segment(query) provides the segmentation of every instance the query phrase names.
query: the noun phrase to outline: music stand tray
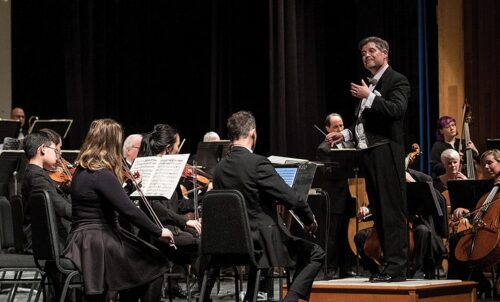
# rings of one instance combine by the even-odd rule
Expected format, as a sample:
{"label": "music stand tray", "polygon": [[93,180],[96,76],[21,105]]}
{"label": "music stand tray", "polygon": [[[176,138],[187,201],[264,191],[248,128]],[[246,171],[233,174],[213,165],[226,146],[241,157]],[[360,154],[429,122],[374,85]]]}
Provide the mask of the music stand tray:
{"label": "music stand tray", "polygon": [[428,182],[412,182],[407,184],[407,196],[408,210],[410,214],[415,214],[425,216],[429,215],[442,217],[444,214],[443,209],[437,197],[436,192],[433,187],[432,183]]}
{"label": "music stand tray", "polygon": [[486,142],[486,146],[488,151],[489,150],[495,149],[500,150],[500,139],[497,138],[493,139],[488,139],[487,137]]}
{"label": "music stand tray", "polygon": [[0,144],[3,143],[4,139],[7,137],[14,138],[18,138],[21,125],[20,121],[16,120],[6,119],[0,119]]}
{"label": "music stand tray", "polygon": [[18,172],[16,174],[18,188],[14,188],[14,192],[16,189],[20,192],[20,187],[25,172],[27,161],[24,151],[18,150],[2,150],[0,153],[0,196],[9,196],[9,185],[14,175],[14,172]]}
{"label": "music stand tray", "polygon": [[202,166],[207,172],[211,173],[220,160],[226,155],[229,148],[230,142],[229,140],[218,140],[220,141],[203,142],[199,142],[197,146],[196,160],[198,165]]}
{"label": "music stand tray", "polygon": [[65,139],[71,127],[73,120],[71,119],[50,119],[48,120],[35,120],[29,129],[28,133],[32,133],[33,131],[37,131],[44,128],[52,129],[61,135],[62,139]]}
{"label": "music stand tray", "polygon": [[465,208],[470,210],[474,210],[477,203],[482,196],[492,190],[493,182],[490,180],[450,180],[447,184],[448,189],[450,198],[451,205],[453,210],[460,207]]}

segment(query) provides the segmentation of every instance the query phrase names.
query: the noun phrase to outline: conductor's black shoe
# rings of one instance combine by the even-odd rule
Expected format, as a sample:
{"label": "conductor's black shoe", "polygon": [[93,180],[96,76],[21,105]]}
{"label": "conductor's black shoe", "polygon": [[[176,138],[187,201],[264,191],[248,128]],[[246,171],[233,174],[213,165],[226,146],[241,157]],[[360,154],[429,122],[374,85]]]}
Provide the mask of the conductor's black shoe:
{"label": "conductor's black shoe", "polygon": [[[179,286],[178,285],[172,287],[171,292],[172,297],[174,297],[182,299],[187,299],[188,297],[188,295],[186,291]],[[167,293],[168,295],[169,291],[167,288]]]}
{"label": "conductor's black shoe", "polygon": [[380,282],[399,282],[404,281],[406,280],[406,276],[404,274],[398,275],[391,275],[383,273],[381,274],[377,274],[370,276],[369,281],[373,283]]}
{"label": "conductor's black shoe", "polygon": [[355,272],[351,270],[346,270],[348,271],[341,270],[339,274],[339,278],[350,278],[355,277],[357,276],[356,272]]}

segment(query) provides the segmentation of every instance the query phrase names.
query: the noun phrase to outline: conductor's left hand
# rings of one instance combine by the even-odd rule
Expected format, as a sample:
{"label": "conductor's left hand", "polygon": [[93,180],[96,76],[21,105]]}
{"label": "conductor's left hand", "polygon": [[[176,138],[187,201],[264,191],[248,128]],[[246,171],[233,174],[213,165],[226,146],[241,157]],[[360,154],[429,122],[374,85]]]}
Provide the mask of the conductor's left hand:
{"label": "conductor's left hand", "polygon": [[310,224],[306,226],[305,225],[305,229],[308,233],[313,234],[317,231],[318,225],[318,224],[315,218],[314,221]]}

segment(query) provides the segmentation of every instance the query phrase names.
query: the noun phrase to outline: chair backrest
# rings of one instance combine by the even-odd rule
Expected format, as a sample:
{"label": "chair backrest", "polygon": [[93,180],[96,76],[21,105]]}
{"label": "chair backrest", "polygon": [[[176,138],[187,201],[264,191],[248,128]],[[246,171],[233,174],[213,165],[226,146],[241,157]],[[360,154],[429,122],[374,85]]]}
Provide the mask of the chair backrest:
{"label": "chair backrest", "polygon": [[50,195],[44,190],[32,192],[29,200],[31,208],[32,238],[32,244],[33,254],[35,261],[45,260],[46,261],[58,261],[60,253],[58,239],[58,233],[55,213]]}
{"label": "chair backrest", "polygon": [[15,250],[19,252],[23,251],[24,239],[25,235],[24,234],[24,212],[21,195],[14,195],[10,199],[10,203],[12,212],[13,234],[14,244]]}
{"label": "chair backrest", "polygon": [[206,194],[203,200],[203,218],[201,240],[201,247],[202,255],[208,256],[210,263],[214,264],[229,265],[252,265],[257,266],[257,262],[255,258],[254,246],[251,236],[245,201],[243,196],[238,190],[212,190]]}
{"label": "chair backrest", "polygon": [[10,203],[5,196],[0,196],[0,249],[5,249],[14,246],[13,223],[12,218],[12,212]]}

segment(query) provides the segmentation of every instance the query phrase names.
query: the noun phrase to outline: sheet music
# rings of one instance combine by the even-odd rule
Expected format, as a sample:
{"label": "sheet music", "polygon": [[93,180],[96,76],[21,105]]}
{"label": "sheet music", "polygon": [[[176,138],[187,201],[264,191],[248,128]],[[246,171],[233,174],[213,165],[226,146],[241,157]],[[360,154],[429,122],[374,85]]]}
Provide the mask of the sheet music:
{"label": "sheet music", "polygon": [[[135,160],[131,168],[131,171],[140,171],[143,177],[142,186],[142,190],[146,196],[162,196],[170,199],[172,196],[177,186],[185,166],[189,157],[189,154],[176,154],[174,155],[165,155],[161,157],[154,156],[148,157],[140,157]],[[134,192],[131,196],[138,196],[138,192]]]}

